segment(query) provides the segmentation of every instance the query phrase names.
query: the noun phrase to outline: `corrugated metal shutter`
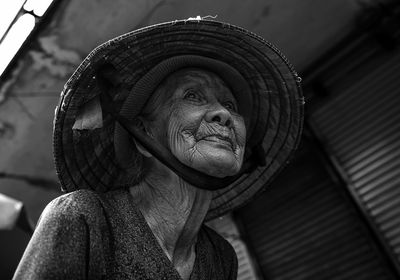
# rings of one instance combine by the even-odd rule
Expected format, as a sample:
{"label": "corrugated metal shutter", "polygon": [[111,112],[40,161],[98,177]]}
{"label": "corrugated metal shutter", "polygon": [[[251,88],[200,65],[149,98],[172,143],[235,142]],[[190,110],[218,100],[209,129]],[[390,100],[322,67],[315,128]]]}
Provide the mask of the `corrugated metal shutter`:
{"label": "corrugated metal shutter", "polygon": [[270,186],[260,198],[238,211],[238,215],[244,226],[249,244],[253,249],[265,279],[279,280],[316,279],[355,279],[360,280],[369,279],[374,280],[395,279],[383,258],[382,253],[377,249],[364,224],[360,219],[354,206],[343,191],[343,187],[336,184],[331,178],[324,166],[315,154],[315,147],[303,140],[301,155],[297,157],[278,179]]}
{"label": "corrugated metal shutter", "polygon": [[363,63],[363,67],[344,77],[339,77],[333,82],[327,85],[334,98],[312,114],[315,129],[322,137],[328,149],[337,160],[340,167],[346,176],[350,187],[366,210],[394,256],[400,264],[400,51],[389,55],[373,57]]}
{"label": "corrugated metal shutter", "polygon": [[206,224],[211,227],[215,230],[229,242],[230,242],[234,249],[236,253],[238,260],[238,280],[255,280],[259,279],[256,272],[255,265],[250,255],[246,245],[241,238],[238,228],[231,216],[229,214],[211,221]]}

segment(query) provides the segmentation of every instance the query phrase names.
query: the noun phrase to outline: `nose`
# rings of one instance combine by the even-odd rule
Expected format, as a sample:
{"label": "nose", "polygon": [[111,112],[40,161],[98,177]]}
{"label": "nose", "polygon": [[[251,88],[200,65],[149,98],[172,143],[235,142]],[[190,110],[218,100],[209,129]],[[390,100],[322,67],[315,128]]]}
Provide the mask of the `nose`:
{"label": "nose", "polygon": [[224,107],[220,104],[216,105],[216,106],[207,112],[205,116],[205,120],[210,123],[214,122],[220,124],[218,125],[229,127],[227,128],[232,128],[233,124],[233,121],[231,113]]}

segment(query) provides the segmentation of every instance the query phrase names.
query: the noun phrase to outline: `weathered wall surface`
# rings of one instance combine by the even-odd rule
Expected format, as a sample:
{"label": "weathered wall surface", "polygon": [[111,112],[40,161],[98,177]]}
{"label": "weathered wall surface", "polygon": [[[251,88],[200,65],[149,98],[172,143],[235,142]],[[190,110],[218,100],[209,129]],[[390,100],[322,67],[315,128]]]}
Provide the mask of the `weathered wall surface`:
{"label": "weathered wall surface", "polygon": [[[319,1],[313,0],[233,0],[172,0],[168,1],[164,0],[90,0],[84,1],[72,0],[63,2],[48,26],[32,44],[32,48],[20,61],[12,80],[0,89],[0,172],[6,172],[39,176],[56,180],[52,156],[52,120],[55,106],[64,84],[75,68],[91,49],[110,38],[143,26],[160,22],[197,16],[216,15],[218,20],[241,26],[257,33],[276,45],[283,51],[301,75],[301,70],[341,38],[352,25],[355,14],[360,8],[356,1],[342,0]],[[0,192],[20,200],[24,202],[32,219],[36,221],[43,208],[51,199],[60,194],[56,186],[49,189],[34,187],[22,181],[7,179],[0,179]]]}

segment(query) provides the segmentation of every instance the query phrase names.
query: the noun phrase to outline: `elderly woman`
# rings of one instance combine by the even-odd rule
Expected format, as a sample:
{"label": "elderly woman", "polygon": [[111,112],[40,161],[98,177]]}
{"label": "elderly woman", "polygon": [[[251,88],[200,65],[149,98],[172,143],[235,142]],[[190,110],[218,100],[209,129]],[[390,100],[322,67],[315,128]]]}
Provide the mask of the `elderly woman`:
{"label": "elderly woman", "polygon": [[98,47],[86,58],[66,84],[56,114],[54,125],[54,152],[57,171],[63,190],[68,193],[52,201],[45,209],[15,274],[16,279],[237,279],[237,258],[231,245],[203,223],[226,213],[246,203],[263,189],[287,162],[298,143],[302,125],[303,103],[297,74],[278,50],[261,38],[240,28],[224,23],[197,19],[171,22],[152,26],[120,36]]}

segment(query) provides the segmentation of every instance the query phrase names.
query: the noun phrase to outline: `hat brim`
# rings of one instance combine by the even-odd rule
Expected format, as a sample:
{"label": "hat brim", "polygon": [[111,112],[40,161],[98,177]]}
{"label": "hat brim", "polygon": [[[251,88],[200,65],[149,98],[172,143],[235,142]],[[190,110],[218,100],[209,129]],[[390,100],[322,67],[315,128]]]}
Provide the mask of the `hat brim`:
{"label": "hat brim", "polygon": [[[64,191],[86,188],[102,191],[129,186],[129,170],[122,169],[115,156],[114,141],[115,122],[111,117],[103,116],[103,123],[101,128],[79,131],[72,129],[81,108],[90,101],[98,97],[102,90],[96,82],[96,72],[99,65],[109,62],[120,72],[122,83],[133,86],[147,73],[157,65],[168,58],[185,55],[196,55],[222,62],[236,69],[248,83],[252,102],[250,124],[257,124],[253,131],[263,131],[262,135],[256,133],[248,140],[249,144],[260,142],[265,152],[266,165],[258,167],[250,173],[242,175],[237,181],[225,188],[214,191],[213,199],[206,220],[212,219],[243,205],[251,200],[254,196],[265,188],[287,163],[298,145],[302,128],[304,102],[301,91],[299,77],[285,57],[272,45],[260,37],[246,30],[226,23],[204,20],[182,20],[155,25],[122,35],[101,45],[91,52],[78,68],[66,84],[56,113],[54,125],[54,153],[57,173]],[[115,103],[122,106],[130,91],[121,91],[114,96]]]}

